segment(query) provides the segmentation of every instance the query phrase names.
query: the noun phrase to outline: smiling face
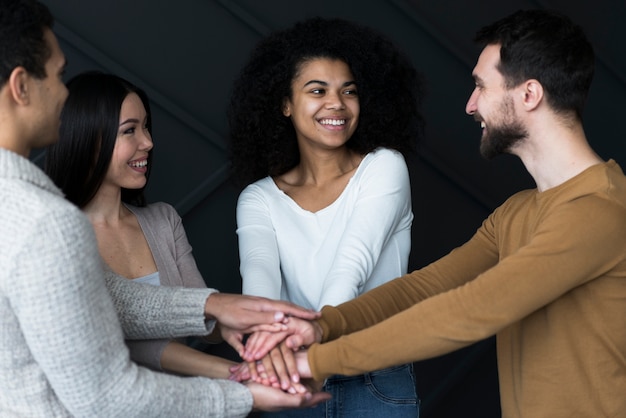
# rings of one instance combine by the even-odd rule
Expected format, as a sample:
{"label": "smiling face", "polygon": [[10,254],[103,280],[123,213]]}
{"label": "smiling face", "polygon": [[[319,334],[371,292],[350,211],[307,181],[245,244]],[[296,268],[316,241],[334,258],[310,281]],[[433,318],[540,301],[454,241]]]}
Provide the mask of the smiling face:
{"label": "smiling face", "polygon": [[147,121],[148,117],[144,106],[139,96],[135,93],[130,93],[123,101],[120,112],[120,117],[117,136],[111,160],[103,185],[109,185],[129,189],[139,189],[145,186],[147,180],[146,175],[148,168],[148,154],[153,146],[151,135],[147,127]]}
{"label": "smiling face", "polygon": [[341,60],[321,58],[303,62],[291,84],[291,97],[285,99],[283,110],[284,115],[291,118],[301,150],[306,147],[328,149],[333,149],[344,146],[353,134],[357,127],[360,108],[356,84],[353,76],[347,64]]}
{"label": "smiling face", "polygon": [[505,80],[497,68],[500,57],[500,45],[488,45],[482,52],[474,69],[473,74],[475,86],[466,106],[466,112],[473,116],[475,120],[481,123],[482,135],[480,149],[482,155],[489,159],[504,153],[510,153],[524,139],[528,136],[527,130],[517,114],[513,96],[511,91],[505,87]]}

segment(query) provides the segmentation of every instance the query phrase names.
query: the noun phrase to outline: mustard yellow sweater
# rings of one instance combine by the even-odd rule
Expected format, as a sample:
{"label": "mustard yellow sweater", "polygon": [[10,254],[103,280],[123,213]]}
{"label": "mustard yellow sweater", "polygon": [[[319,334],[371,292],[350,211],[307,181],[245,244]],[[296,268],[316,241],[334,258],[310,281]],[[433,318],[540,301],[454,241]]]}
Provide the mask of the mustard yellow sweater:
{"label": "mustard yellow sweater", "polygon": [[325,343],[311,346],[308,356],[315,379],[322,379],[333,374],[354,375],[390,366],[439,356],[496,334],[499,377],[503,417],[626,417],[626,176],[613,160],[590,168],[559,186],[543,192],[528,190],[514,195],[488,217],[470,241],[431,265],[390,282],[338,307],[324,307],[321,322]]}

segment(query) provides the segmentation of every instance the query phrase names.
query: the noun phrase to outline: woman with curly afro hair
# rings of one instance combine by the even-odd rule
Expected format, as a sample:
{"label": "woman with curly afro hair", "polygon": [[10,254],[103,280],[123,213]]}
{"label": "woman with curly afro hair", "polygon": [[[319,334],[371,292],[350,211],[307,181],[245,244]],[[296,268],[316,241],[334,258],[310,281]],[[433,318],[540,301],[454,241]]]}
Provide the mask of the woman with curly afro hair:
{"label": "woman with curly afro hair", "polygon": [[[237,203],[237,222],[243,293],[290,301],[319,311],[323,305],[337,305],[407,272],[412,218],[411,194],[408,170],[403,155],[413,150],[421,133],[422,121],[419,111],[421,92],[420,77],[408,59],[386,38],[372,29],[340,19],[312,18],[272,34],[258,44],[234,85],[229,111],[233,174],[245,187]],[[412,364],[354,377],[336,376],[326,381],[324,388],[334,399],[313,409],[281,412],[279,416],[352,417],[398,417],[419,416],[419,404],[416,394]],[[290,382],[267,382],[288,390]]]}

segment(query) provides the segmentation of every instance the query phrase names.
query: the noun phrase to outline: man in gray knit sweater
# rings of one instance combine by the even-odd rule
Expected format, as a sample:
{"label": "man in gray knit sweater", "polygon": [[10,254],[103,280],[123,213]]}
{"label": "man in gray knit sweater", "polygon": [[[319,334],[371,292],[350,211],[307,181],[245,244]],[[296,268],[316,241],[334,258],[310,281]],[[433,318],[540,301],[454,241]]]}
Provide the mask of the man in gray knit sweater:
{"label": "man in gray knit sweater", "polygon": [[293,395],[255,384],[242,385],[231,381],[179,377],[152,372],[131,362],[123,338],[164,338],[210,334],[217,320],[232,335],[259,329],[280,329],[280,321],[290,315],[312,318],[315,314],[286,303],[217,293],[210,289],[180,289],[137,285],[103,270],[94,234],[88,221],[79,210],[66,201],[61,193],[39,168],[28,160],[31,149],[48,145],[57,139],[60,114],[67,92],[62,80],[65,58],[51,29],[53,20],[47,8],[35,0],[0,0],[0,318],[0,417],[127,417],[246,416],[254,407],[266,410],[310,405],[322,399],[324,395]]}

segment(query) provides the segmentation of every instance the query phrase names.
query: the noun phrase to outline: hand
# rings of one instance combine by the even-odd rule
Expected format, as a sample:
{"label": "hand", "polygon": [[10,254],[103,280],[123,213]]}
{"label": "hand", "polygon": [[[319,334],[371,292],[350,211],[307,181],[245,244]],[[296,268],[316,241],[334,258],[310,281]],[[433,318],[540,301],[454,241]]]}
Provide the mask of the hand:
{"label": "hand", "polygon": [[205,314],[208,319],[215,319],[219,322],[222,336],[241,355],[243,351],[242,341],[244,333],[260,331],[278,332],[286,329],[285,323],[289,321],[289,317],[294,317],[306,319],[313,319],[318,318],[320,314],[288,302],[278,301],[257,297],[219,293],[214,293],[209,296],[205,305]]}
{"label": "hand", "polygon": [[[261,360],[250,362],[244,362],[234,365],[229,368],[230,373],[229,379],[234,381],[241,382],[252,381],[276,388],[279,388],[290,393],[304,393],[308,389],[299,383],[299,375],[295,367],[295,362],[292,370],[296,370],[294,378],[293,383],[290,379],[288,370],[283,366],[283,362],[278,361],[275,369],[271,356],[277,355],[282,357],[279,348],[275,348],[266,357]],[[289,351],[288,355],[293,359],[293,355],[290,349],[284,348]],[[280,354],[273,354],[277,352]]]}
{"label": "hand", "polygon": [[230,367],[230,375],[229,379],[237,381],[245,381],[250,380],[270,386],[279,388],[290,393],[302,393],[308,389],[301,383],[301,378],[311,379],[312,375],[308,361],[308,352],[303,350],[295,353],[283,343],[271,350],[269,354],[262,359],[255,362],[244,362]]}
{"label": "hand", "polygon": [[254,382],[250,382],[246,384],[252,393],[254,400],[253,408],[256,410],[271,411],[277,411],[289,408],[301,408],[314,406],[321,402],[328,401],[331,397],[330,393],[322,392],[315,393],[307,392],[303,394],[290,394],[278,389],[270,387]]}
{"label": "hand", "polygon": [[262,358],[273,348],[285,338],[285,345],[293,350],[298,350],[302,347],[307,347],[316,342],[321,342],[322,338],[322,330],[320,326],[317,322],[312,322],[296,318],[289,318],[285,324],[286,330],[272,334],[256,332],[249,337],[242,358],[247,361],[254,361]]}
{"label": "hand", "polygon": [[270,382],[279,382],[281,389],[294,393],[301,393],[304,389],[301,378],[307,379],[311,381],[312,375],[308,361],[308,351],[302,350],[294,353],[284,342],[279,346],[269,352],[269,354],[256,364],[259,374]]}

